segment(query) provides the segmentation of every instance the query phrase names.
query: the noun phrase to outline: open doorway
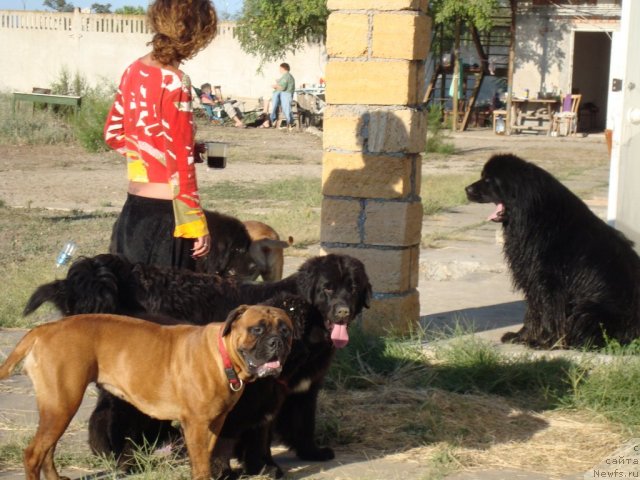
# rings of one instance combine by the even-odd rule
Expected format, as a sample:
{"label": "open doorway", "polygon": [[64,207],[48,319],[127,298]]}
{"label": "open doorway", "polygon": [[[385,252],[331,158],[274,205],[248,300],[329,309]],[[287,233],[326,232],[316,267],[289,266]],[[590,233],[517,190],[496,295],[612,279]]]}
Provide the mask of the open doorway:
{"label": "open doorway", "polygon": [[607,32],[581,32],[575,31],[574,36],[573,67],[572,74],[572,92],[581,94],[578,128],[582,132],[604,131],[606,124],[608,93],[609,70],[611,51],[611,34]]}

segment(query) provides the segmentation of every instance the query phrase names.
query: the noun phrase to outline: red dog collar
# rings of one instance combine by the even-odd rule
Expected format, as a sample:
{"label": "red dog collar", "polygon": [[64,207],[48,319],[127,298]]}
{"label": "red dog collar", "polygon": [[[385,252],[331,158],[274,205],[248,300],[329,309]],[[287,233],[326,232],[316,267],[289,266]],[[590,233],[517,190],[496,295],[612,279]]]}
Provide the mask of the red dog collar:
{"label": "red dog collar", "polygon": [[228,379],[230,389],[235,392],[240,391],[243,387],[243,381],[237,377],[237,375],[233,367],[231,360],[224,343],[222,335],[222,330],[220,328],[218,338],[218,346],[223,363],[224,370],[226,375]]}

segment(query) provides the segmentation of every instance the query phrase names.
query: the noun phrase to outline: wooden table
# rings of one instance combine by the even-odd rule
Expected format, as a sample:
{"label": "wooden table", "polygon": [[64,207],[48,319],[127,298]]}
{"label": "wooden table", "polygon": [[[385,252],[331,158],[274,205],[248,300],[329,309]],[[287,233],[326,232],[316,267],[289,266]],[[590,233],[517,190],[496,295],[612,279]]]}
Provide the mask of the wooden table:
{"label": "wooden table", "polygon": [[[557,99],[512,99],[511,125],[510,126],[511,131],[524,131],[528,130],[539,131],[543,131],[550,135],[553,122],[553,117],[560,107],[560,101]],[[537,124],[532,124],[526,122],[536,122]]]}

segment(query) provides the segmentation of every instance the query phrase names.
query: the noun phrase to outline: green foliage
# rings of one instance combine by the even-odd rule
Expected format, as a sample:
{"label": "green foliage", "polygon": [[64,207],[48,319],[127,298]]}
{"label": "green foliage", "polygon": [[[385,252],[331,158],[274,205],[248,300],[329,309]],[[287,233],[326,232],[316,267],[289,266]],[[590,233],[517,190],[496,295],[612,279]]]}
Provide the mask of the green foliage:
{"label": "green foliage", "polygon": [[[103,139],[103,132],[105,121],[113,99],[113,86],[104,84],[92,87],[83,75],[78,72],[71,75],[67,68],[63,67],[58,76],[51,86],[52,93],[83,96],[82,105],[76,117],[71,115],[72,109],[66,109],[66,113],[76,138],[85,149],[90,152],[104,151],[108,149]],[[63,112],[62,108],[57,111]]]}
{"label": "green foliage", "polygon": [[91,10],[96,13],[101,14],[107,14],[111,13],[111,4],[109,3],[102,4],[100,3],[93,3],[91,6]]}
{"label": "green foliage", "polygon": [[119,8],[115,9],[114,13],[116,14],[131,15],[145,15],[146,11],[144,7],[140,6],[124,6]]}
{"label": "green foliage", "polygon": [[89,152],[97,152],[109,150],[104,140],[103,131],[107,116],[112,102],[111,98],[100,94],[99,92],[95,92],[83,98],[83,104],[76,119],[72,123],[75,136],[81,145]]}
{"label": "green foliage", "polygon": [[73,133],[63,116],[56,114],[51,106],[47,109],[33,108],[31,104],[24,102],[17,103],[15,114],[12,110],[10,95],[0,95],[0,145],[47,145],[73,142]]}
{"label": "green foliage", "polygon": [[598,365],[589,370],[575,368],[571,372],[571,378],[573,385],[573,394],[568,405],[574,408],[589,410],[603,415],[610,420],[623,425],[636,433],[640,426],[640,357],[627,355],[623,357],[616,358],[611,362]]}
{"label": "green foliage", "polygon": [[443,114],[442,107],[439,105],[434,105],[429,108],[428,115],[428,126],[426,150],[427,153],[437,153],[449,155],[455,152],[455,148],[449,137],[443,128],[442,118]]}
{"label": "green foliage", "polygon": [[489,30],[493,24],[492,18],[501,4],[500,0],[431,0],[429,3],[430,13],[436,24],[445,24],[453,22],[457,19],[461,19],[465,22],[473,24],[478,30],[483,31]]}
{"label": "green foliage", "polygon": [[468,204],[468,200],[464,188],[477,179],[477,175],[472,174],[446,173],[448,174],[428,175],[422,176],[421,189],[421,195],[424,211],[424,215],[433,215],[454,207]]}
{"label": "green foliage", "polygon": [[325,37],[328,12],[326,5],[326,0],[245,0],[242,12],[237,25],[236,32],[242,48],[249,53],[256,55],[261,58],[261,65],[269,61],[277,60],[289,52],[293,53],[300,48],[308,41],[322,41]]}
{"label": "green foliage", "polygon": [[43,6],[58,12],[73,12],[75,7],[73,4],[64,0],[43,0]]}
{"label": "green foliage", "polygon": [[86,79],[83,75],[76,71],[72,76],[67,67],[63,66],[60,71],[56,80],[50,85],[52,94],[69,95],[83,96],[88,92],[90,88]]}

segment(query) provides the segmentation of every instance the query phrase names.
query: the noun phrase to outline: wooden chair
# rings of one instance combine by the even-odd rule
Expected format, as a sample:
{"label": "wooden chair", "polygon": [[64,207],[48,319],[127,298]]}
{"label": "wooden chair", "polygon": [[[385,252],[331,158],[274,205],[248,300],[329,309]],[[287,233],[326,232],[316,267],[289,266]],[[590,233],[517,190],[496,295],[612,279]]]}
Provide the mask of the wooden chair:
{"label": "wooden chair", "polygon": [[[563,111],[554,114],[553,120],[552,131],[557,135],[563,135],[565,136],[577,134],[578,120],[578,114],[581,98],[581,94],[569,94],[563,98]],[[570,98],[570,105],[568,104],[567,97],[568,95]]]}

